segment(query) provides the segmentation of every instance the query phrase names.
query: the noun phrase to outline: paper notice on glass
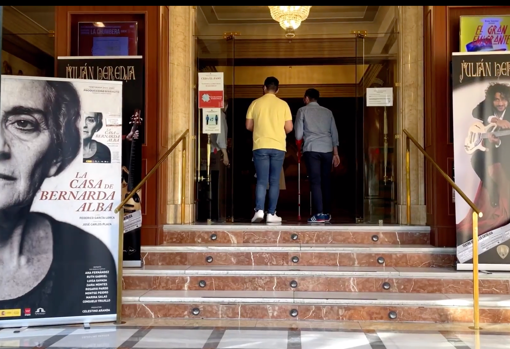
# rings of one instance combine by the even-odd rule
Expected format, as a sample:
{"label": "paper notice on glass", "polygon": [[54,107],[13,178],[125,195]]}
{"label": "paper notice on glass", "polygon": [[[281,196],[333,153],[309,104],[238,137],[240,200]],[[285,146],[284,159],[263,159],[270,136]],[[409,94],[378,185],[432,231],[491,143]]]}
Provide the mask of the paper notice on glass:
{"label": "paper notice on glass", "polygon": [[124,215],[124,233],[127,233],[139,228],[142,226],[142,214],[141,210],[139,210],[132,213]]}
{"label": "paper notice on glass", "polygon": [[366,103],[367,107],[389,107],[393,106],[393,88],[389,87],[390,88],[366,88]]}
{"label": "paper notice on glass", "polygon": [[[480,255],[485,252],[509,240],[510,240],[510,224],[504,226],[488,232],[480,236],[479,237],[479,241],[478,254]],[[472,259],[473,255],[473,241],[471,240],[457,247],[457,257],[460,263],[464,263]]]}

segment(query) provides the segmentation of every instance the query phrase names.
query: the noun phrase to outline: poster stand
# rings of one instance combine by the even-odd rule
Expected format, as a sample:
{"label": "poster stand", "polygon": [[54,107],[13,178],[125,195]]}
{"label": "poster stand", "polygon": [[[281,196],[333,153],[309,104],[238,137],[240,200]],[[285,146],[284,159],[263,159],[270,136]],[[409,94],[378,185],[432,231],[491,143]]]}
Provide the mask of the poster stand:
{"label": "poster stand", "polygon": [[[116,296],[122,294],[122,255],[118,256],[123,247],[118,240],[122,225],[118,225],[117,216],[112,215],[114,208],[121,200],[121,185],[117,175],[121,170],[122,82],[23,76],[2,76],[3,94],[2,112],[7,115],[14,104],[22,106],[32,97],[36,108],[44,110],[46,123],[56,127],[41,128],[41,133],[49,142],[38,143],[36,139],[27,139],[24,156],[27,166],[31,166],[41,174],[39,180],[33,180],[23,172],[11,180],[19,186],[4,186],[1,193],[5,198],[1,210],[17,210],[17,218],[10,226],[14,227],[23,224],[24,240],[12,239],[14,230],[5,225],[2,232],[8,244],[21,252],[0,267],[4,285],[0,301],[0,328],[17,328],[19,332],[34,326],[80,324],[90,328],[90,323],[120,320],[122,300]],[[19,150],[9,137],[2,139],[15,155]],[[13,164],[3,161],[2,168],[12,172]],[[18,195],[23,201],[9,200],[13,195]],[[40,121],[33,120],[33,128],[40,127]],[[31,272],[32,278],[18,278]],[[51,103],[51,109],[44,109],[47,103]],[[39,222],[33,225],[24,224],[31,221]],[[24,184],[29,191],[20,191]],[[52,168],[47,163],[59,164]],[[48,162],[40,162],[41,157]],[[32,262],[26,263],[28,256]]]}
{"label": "poster stand", "polygon": [[[207,152],[206,177],[197,176],[197,180],[200,181],[205,179],[207,184],[207,190],[208,212],[207,224],[212,224],[212,201],[213,195],[212,191],[211,170],[211,151],[212,149],[211,134],[220,134],[222,129],[221,124],[222,123],[221,110],[224,106],[224,72],[216,72],[214,73],[198,73],[198,89],[199,95],[198,108],[202,111],[201,125],[202,133],[207,135]],[[198,171],[200,171],[200,151],[198,157],[199,164]],[[197,147],[200,149],[200,140]]]}

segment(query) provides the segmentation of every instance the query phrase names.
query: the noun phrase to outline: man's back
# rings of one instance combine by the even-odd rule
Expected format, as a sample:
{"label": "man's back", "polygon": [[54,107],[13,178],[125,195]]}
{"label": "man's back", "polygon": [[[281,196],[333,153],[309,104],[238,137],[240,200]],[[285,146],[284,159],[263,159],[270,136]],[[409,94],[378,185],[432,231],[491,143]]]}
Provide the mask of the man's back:
{"label": "man's back", "polygon": [[297,115],[295,128],[296,138],[299,139],[304,138],[304,144],[303,151],[327,152],[331,152],[334,146],[338,145],[338,134],[334,119],[332,112],[328,109],[319,105],[317,102],[310,102],[309,104],[299,109]]}
{"label": "man's back", "polygon": [[253,119],[254,123],[253,132],[253,150],[262,149],[274,149],[286,151],[286,141],[285,122],[292,120],[292,115],[288,104],[272,93],[268,93],[252,102],[247,113],[246,119]]}

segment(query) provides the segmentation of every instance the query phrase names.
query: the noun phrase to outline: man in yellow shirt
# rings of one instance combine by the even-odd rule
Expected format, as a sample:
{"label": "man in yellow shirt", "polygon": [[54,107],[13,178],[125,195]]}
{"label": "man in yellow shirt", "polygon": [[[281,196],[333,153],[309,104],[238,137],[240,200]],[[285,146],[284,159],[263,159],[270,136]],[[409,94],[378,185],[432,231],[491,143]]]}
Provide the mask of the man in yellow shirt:
{"label": "man in yellow shirt", "polygon": [[263,90],[265,94],[251,103],[246,116],[246,128],[253,133],[253,156],[257,176],[255,213],[252,219],[253,223],[261,222],[264,218],[264,206],[267,187],[269,182],[269,200],[266,221],[268,223],[281,223],[282,219],[276,215],[276,208],[279,195],[279,182],[286,151],[286,134],[293,130],[292,116],[289,105],[284,101],[276,96],[279,89],[279,80],[273,76],[265,79]]}

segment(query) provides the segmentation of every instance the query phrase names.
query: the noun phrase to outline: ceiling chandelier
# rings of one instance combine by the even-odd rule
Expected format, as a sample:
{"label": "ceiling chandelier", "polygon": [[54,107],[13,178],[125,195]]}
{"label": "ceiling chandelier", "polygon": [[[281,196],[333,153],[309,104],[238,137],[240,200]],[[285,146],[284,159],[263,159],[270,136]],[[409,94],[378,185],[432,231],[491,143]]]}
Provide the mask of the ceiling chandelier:
{"label": "ceiling chandelier", "polygon": [[286,31],[286,36],[294,36],[294,30],[300,26],[302,21],[306,20],[309,14],[311,6],[268,6],[272,17],[275,21],[279,22],[280,26]]}

